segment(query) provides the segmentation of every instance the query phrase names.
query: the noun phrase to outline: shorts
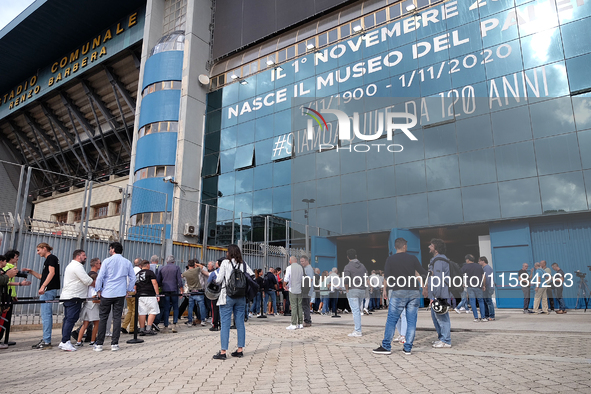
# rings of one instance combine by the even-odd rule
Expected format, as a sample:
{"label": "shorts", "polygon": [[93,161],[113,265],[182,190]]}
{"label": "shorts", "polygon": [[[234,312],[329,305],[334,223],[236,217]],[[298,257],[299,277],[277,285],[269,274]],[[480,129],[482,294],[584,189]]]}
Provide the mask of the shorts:
{"label": "shorts", "polygon": [[81,311],[80,318],[83,321],[96,321],[100,320],[99,313],[99,304],[96,304],[91,301],[86,301],[83,306]]}
{"label": "shorts", "polygon": [[160,313],[158,302],[156,297],[140,297],[138,303],[139,304],[138,311],[138,315],[156,315]]}

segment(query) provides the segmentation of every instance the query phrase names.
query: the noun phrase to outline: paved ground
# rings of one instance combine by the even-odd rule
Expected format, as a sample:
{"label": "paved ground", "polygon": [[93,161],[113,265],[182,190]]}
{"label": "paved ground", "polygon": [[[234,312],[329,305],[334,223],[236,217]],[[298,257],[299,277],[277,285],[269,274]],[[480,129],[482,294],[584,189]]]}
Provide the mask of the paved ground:
{"label": "paved ground", "polygon": [[[120,352],[105,351],[97,354],[88,346],[71,353],[56,349],[40,351],[30,350],[40,335],[40,331],[14,332],[10,338],[18,342],[16,346],[0,351],[3,371],[1,381],[2,392],[19,393],[145,393],[152,392],[171,393],[202,392],[237,393],[325,393],[329,392],[346,393],[388,392],[397,393],[443,393],[572,392],[591,393],[591,313],[571,312],[566,315],[529,315],[508,311],[497,312],[497,322],[473,323],[471,315],[452,313],[452,349],[432,349],[429,342],[435,338],[429,312],[419,312],[418,330],[412,355],[407,356],[398,351],[400,344],[393,347],[394,352],[391,356],[375,355],[370,351],[381,342],[387,312],[379,311],[363,319],[363,338],[351,338],[346,335],[352,331],[352,315],[346,315],[339,319],[314,315],[312,328],[287,332],[288,317],[253,318],[247,325],[245,357],[241,359],[215,360],[211,358],[219,349],[219,333],[202,328],[190,328],[183,326],[178,334],[159,335],[148,339],[143,344],[131,345],[124,343],[130,335],[122,335]],[[237,342],[234,330],[230,340],[231,351]],[[59,342],[59,330],[54,330],[54,338]]]}

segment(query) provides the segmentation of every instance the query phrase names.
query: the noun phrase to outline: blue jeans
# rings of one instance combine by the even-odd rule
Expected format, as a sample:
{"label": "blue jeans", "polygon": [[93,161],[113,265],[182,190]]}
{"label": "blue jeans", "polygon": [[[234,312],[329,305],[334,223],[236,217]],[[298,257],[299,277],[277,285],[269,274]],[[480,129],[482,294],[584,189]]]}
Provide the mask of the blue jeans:
{"label": "blue jeans", "polygon": [[258,314],[260,309],[261,309],[261,305],[262,293],[258,292],[255,296],[250,310],[251,313]]}
{"label": "blue jeans", "polygon": [[338,303],[338,297],[339,293],[337,292],[333,292],[335,293],[331,293],[330,298],[330,304],[329,309],[335,314],[336,314]]}
{"label": "blue jeans", "polygon": [[164,296],[164,326],[167,327],[169,326],[169,318],[170,314],[171,304],[172,302],[173,316],[173,324],[176,324],[178,322],[179,306],[178,301],[179,303],[179,297],[176,295],[172,295],[176,293],[174,292],[167,293],[166,292]]}
{"label": "blue jeans", "polygon": [[466,309],[468,309],[468,303],[467,290],[464,290],[461,295],[461,301],[457,306],[456,308],[459,309],[463,307]]}
{"label": "blue jeans", "polygon": [[563,288],[564,287],[558,287],[554,289],[554,293],[556,297],[556,299],[558,303],[558,309],[562,311],[565,311],[566,309],[565,303],[562,296]]}
{"label": "blue jeans", "polygon": [[438,340],[451,345],[451,329],[450,318],[449,313],[441,314],[435,313],[431,308],[431,314],[434,325],[438,335]]}
{"label": "blue jeans", "polygon": [[399,333],[399,335],[406,337],[407,328],[406,311],[407,310],[403,310],[397,323],[396,327]]}
{"label": "blue jeans", "polygon": [[322,296],[322,302],[323,306],[322,309],[322,313],[329,313],[329,304],[330,300],[328,296]]}
{"label": "blue jeans", "polygon": [[488,318],[495,318],[495,312],[494,305],[492,301],[492,296],[493,290],[488,288],[483,292],[483,296],[485,308],[485,317]]}
{"label": "blue jeans", "polygon": [[64,310],[64,317],[62,327],[62,337],[61,342],[64,343],[70,341],[71,334],[75,324],[78,320],[80,315],[82,305],[84,301],[79,298],[68,300],[63,301]]}
{"label": "blue jeans", "polygon": [[364,296],[365,294],[365,290],[355,289],[350,289],[347,294],[347,296],[351,310],[353,316],[354,322],[355,331],[361,333],[361,309],[363,305]]}
{"label": "blue jeans", "polygon": [[320,297],[315,297],[315,299],[313,305],[313,310],[314,312],[318,312],[320,303],[321,301]]}
{"label": "blue jeans", "polygon": [[[51,339],[53,322],[52,307],[54,305],[45,303],[41,305],[41,317],[43,325],[43,339],[45,343],[51,343]],[[57,295],[57,289],[52,290],[47,290],[44,294],[40,295],[40,300],[44,301],[48,301],[56,299]]]}
{"label": "blue jeans", "polygon": [[420,295],[419,290],[396,290],[390,292],[390,299],[384,337],[382,343],[382,347],[387,350],[391,350],[391,344],[397,323],[403,311],[406,310],[407,325],[406,334],[406,341],[403,348],[407,351],[411,351],[413,345],[416,329],[417,316],[419,305]]}
{"label": "blue jeans", "polygon": [[[200,295],[189,295],[188,318],[188,322],[192,324],[193,318],[193,310],[196,303],[199,308],[200,314],[200,318],[203,322],[206,318],[205,297],[201,293]],[[178,298],[177,303],[178,305]],[[178,316],[178,311],[177,314]]]}
{"label": "blue jeans", "polygon": [[270,297],[271,297],[272,303],[272,310],[273,314],[277,313],[276,304],[276,291],[272,289],[270,289],[265,291],[265,298],[264,307],[266,308],[268,304],[269,298]]}
{"label": "blue jeans", "polygon": [[468,288],[468,293],[470,300],[470,305],[471,305],[474,317],[476,320],[478,317],[478,313],[476,305],[476,300],[478,300],[481,318],[485,318],[485,309],[484,304],[483,293],[482,289],[478,288]]}
{"label": "blue jeans", "polygon": [[246,297],[236,298],[227,297],[225,305],[219,305],[221,320],[221,332],[220,330],[221,346],[222,351],[228,350],[232,312],[234,315],[234,322],[236,326],[237,332],[238,343],[237,347],[242,349],[245,345],[245,331],[244,318],[246,306]]}

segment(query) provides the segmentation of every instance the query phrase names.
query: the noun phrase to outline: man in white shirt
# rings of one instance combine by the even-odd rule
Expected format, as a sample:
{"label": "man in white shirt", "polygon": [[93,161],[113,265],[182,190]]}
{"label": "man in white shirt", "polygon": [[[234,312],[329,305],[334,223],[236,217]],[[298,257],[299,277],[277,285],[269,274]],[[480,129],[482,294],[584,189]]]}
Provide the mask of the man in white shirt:
{"label": "man in white shirt", "polygon": [[60,301],[63,301],[64,311],[64,316],[62,328],[62,339],[59,348],[66,351],[74,351],[78,350],[70,343],[70,337],[74,326],[79,317],[82,306],[88,292],[88,286],[93,283],[93,279],[85,272],[84,265],[86,261],[86,254],[84,250],[75,250],[73,253],[73,259],[68,265],[65,270]]}

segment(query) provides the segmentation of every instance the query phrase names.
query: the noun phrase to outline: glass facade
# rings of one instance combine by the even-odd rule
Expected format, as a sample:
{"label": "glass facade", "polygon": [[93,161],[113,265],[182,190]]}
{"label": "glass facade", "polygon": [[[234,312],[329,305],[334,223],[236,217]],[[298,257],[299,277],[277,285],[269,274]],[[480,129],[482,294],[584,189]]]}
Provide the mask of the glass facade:
{"label": "glass facade", "polygon": [[[316,200],[310,205],[309,224],[342,234],[352,234],[402,228],[417,228],[587,210],[591,186],[591,88],[591,45],[587,35],[591,28],[591,0],[502,0],[494,1],[445,1],[396,20],[364,29],[346,39],[321,47],[310,47],[307,53],[211,92],[208,96],[202,202],[247,215],[268,214],[304,223],[305,198]],[[416,114],[419,123],[410,130],[416,141],[397,130],[392,140],[363,141],[359,136],[338,142],[335,115],[323,114],[326,124],[305,115],[304,107],[320,111],[333,107],[331,100],[339,100],[339,109],[362,112],[359,121],[366,137],[377,129],[377,117],[366,116],[372,111],[391,106]],[[307,139],[307,120],[313,122],[314,138]],[[399,143],[404,149],[390,152],[385,146]],[[332,145],[340,149],[322,149],[321,144]],[[370,144],[385,144],[379,151],[375,147]]]}

